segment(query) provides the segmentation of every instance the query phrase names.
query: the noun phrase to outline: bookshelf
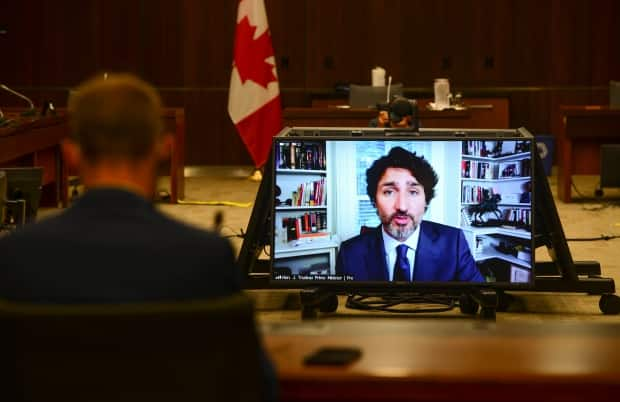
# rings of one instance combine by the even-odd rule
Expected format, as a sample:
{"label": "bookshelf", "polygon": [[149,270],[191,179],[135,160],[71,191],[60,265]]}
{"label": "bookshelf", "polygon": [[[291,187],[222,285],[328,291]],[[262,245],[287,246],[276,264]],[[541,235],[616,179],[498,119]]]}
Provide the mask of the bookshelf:
{"label": "bookshelf", "polygon": [[337,243],[333,241],[330,222],[330,209],[328,195],[329,174],[327,168],[327,156],[324,142],[300,141],[299,142],[281,143],[276,151],[276,192],[275,213],[274,275],[293,275],[300,279],[317,274],[330,274],[329,269],[335,265]]}
{"label": "bookshelf", "polygon": [[478,262],[499,260],[506,269],[501,275],[509,277],[512,282],[526,282],[531,274],[531,263],[532,259],[531,240],[532,213],[531,206],[531,154],[528,142],[511,140],[507,141],[495,140],[493,141],[463,141],[461,160],[461,227],[470,246],[474,259]]}

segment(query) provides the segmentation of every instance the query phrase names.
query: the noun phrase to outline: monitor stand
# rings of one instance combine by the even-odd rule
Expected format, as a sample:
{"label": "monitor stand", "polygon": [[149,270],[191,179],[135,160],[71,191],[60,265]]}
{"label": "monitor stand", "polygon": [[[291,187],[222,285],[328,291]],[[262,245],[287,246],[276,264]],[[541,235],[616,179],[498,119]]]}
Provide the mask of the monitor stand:
{"label": "monitor stand", "polygon": [[[585,293],[595,295],[600,295],[599,308],[605,314],[620,314],[620,297],[615,294],[615,284],[613,278],[602,277],[600,263],[596,261],[574,261],[571,254],[556,207],[547,178],[544,173],[542,162],[539,155],[535,152],[535,195],[536,199],[535,234],[535,248],[546,246],[552,261],[535,263],[535,282],[532,291],[545,292],[564,292]],[[499,292],[498,311],[506,310],[514,297],[504,292]]]}
{"label": "monitor stand", "polygon": [[[436,313],[448,311],[458,307],[463,314],[474,315],[480,312],[480,319],[495,320],[498,304],[498,293],[495,289],[474,287],[465,290],[433,289],[394,289],[389,292],[372,289],[359,289],[347,296],[346,307],[360,310],[410,314],[417,313]],[[328,288],[316,287],[318,288],[305,288],[300,291],[301,319],[314,319],[318,317],[318,312],[327,313],[332,313],[336,311],[339,303],[338,292]],[[394,308],[398,305],[403,306],[416,304],[432,304],[436,307]]]}
{"label": "monitor stand", "polygon": [[[535,176],[535,187],[534,191],[536,211],[534,230],[535,248],[546,246],[553,261],[535,263],[535,271],[534,286],[527,292],[565,292],[583,293],[600,296],[599,307],[603,314],[620,314],[620,297],[615,294],[615,284],[613,278],[602,277],[600,263],[596,261],[574,261],[570,252],[542,163],[538,154],[534,152]],[[270,289],[268,261],[260,260],[259,256],[264,247],[269,244],[269,229],[271,225],[270,211],[272,206],[271,189],[273,179],[271,175],[270,157],[265,170],[238,260],[240,266],[247,276],[246,289]],[[458,305],[464,314],[475,314],[480,307],[481,318],[495,318],[495,311],[506,311],[514,299],[511,291],[478,288],[469,290],[464,294],[444,294],[458,300]],[[315,318],[318,311],[327,313],[336,311],[338,304],[337,291],[327,288],[300,289],[302,318]]]}

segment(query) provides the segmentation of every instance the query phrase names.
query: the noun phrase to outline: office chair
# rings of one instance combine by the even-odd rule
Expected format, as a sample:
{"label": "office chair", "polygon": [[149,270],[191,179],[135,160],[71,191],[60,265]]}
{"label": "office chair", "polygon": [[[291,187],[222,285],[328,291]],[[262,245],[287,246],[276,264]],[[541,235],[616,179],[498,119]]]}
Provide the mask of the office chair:
{"label": "office chair", "polygon": [[376,87],[365,85],[350,84],[349,101],[349,105],[353,108],[376,108],[377,104],[381,103],[383,104],[388,103],[395,96],[403,96],[403,84],[401,83],[391,84],[390,91],[390,100],[387,99],[387,87]]}
{"label": "office chair", "polygon": [[0,302],[0,337],[1,345],[0,373],[6,383],[0,387],[0,399],[8,401],[84,402],[123,401],[139,402],[256,401],[260,399],[261,370],[259,362],[259,343],[254,319],[252,302],[245,294],[208,301],[95,305],[49,305]]}

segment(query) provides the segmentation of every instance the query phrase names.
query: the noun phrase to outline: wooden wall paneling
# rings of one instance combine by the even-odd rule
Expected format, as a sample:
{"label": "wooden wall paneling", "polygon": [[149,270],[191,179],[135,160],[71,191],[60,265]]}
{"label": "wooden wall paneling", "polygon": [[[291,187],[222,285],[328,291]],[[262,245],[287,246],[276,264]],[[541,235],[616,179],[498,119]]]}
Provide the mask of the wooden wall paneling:
{"label": "wooden wall paneling", "polygon": [[[286,88],[281,88],[280,92],[282,108],[291,107],[312,107],[312,94],[304,89]],[[346,104],[346,100],[345,102],[341,102],[342,104]]]}
{"label": "wooden wall paneling", "polygon": [[591,21],[595,21],[590,25],[591,45],[591,85],[608,85],[610,79],[620,80],[620,3],[616,0],[600,0],[590,3]]}
{"label": "wooden wall paneling", "polygon": [[279,82],[280,88],[304,88],[306,72],[306,33],[308,28],[306,24],[306,1],[274,0],[267,0],[265,3],[276,61]]}
{"label": "wooden wall paneling", "polygon": [[184,87],[184,70],[183,61],[184,51],[183,12],[183,2],[163,0],[148,0],[143,2],[140,12],[141,16],[140,23],[141,27],[140,50],[143,76],[152,83],[161,87]]}
{"label": "wooden wall paneling", "polygon": [[[551,41],[551,83],[555,85],[589,84],[591,79],[590,68],[591,64],[590,7],[590,0],[552,0],[551,17],[551,30],[552,34]],[[597,22],[592,21],[595,25]]]}
{"label": "wooden wall paneling", "polygon": [[72,86],[92,74],[96,69],[98,61],[98,46],[96,42],[98,25],[97,20],[99,9],[99,1],[66,0],[60,3],[52,0],[44,0],[35,7],[42,14],[43,18],[39,36],[36,40],[41,43],[34,61],[36,78],[35,83],[41,86]]}
{"label": "wooden wall paneling", "polygon": [[[333,88],[336,82],[348,82],[360,84],[371,84],[370,70],[373,66],[369,48],[373,42],[370,38],[375,34],[368,29],[369,21],[372,17],[370,13],[369,0],[315,0],[307,2],[307,33],[306,52],[307,68],[306,87],[310,89],[317,88]],[[389,70],[390,66],[382,66]]]}
{"label": "wooden wall paneling", "polygon": [[550,93],[545,90],[533,90],[529,91],[524,91],[514,92],[510,94],[510,127],[517,128],[522,126],[529,130],[533,135],[549,135],[551,128],[549,124],[550,107],[549,100]]}
{"label": "wooden wall paneling", "polygon": [[549,22],[551,14],[551,2],[543,0],[521,0],[512,2],[500,2],[501,6],[508,7],[512,18],[509,26],[504,26],[503,30],[511,30],[511,40],[506,43],[504,56],[507,69],[502,78],[503,85],[538,86],[546,85],[550,81],[551,47],[551,28]]}
{"label": "wooden wall paneling", "polygon": [[440,1],[413,0],[401,2],[401,14],[400,21],[403,28],[401,34],[401,43],[405,44],[401,55],[405,87],[427,87],[432,94],[433,79],[443,75],[441,68],[441,57],[444,49],[438,49],[436,36],[444,34],[446,27],[438,27],[440,9],[438,5]]}
{"label": "wooden wall paneling", "polygon": [[89,72],[89,76],[95,74],[101,74],[107,72],[129,72],[134,73],[144,78],[143,66],[145,42],[144,31],[145,20],[143,11],[149,4],[144,0],[101,0],[97,15],[98,31],[98,48],[99,62],[95,71]]}
{"label": "wooden wall paneling", "polygon": [[252,161],[233,124],[228,115],[227,109],[228,89],[203,89],[187,90],[185,97],[186,129],[186,165],[253,165]]}
{"label": "wooden wall paneling", "polygon": [[496,86],[502,84],[507,70],[510,66],[508,54],[510,50],[508,44],[511,40],[512,31],[509,27],[512,20],[512,16],[508,7],[504,6],[505,2],[481,0],[476,0],[472,4],[474,12],[472,30],[469,36],[472,59],[472,70],[471,85],[491,85]]}
{"label": "wooden wall paneling", "polygon": [[367,30],[366,42],[361,49],[367,58],[365,72],[362,64],[362,84],[371,84],[371,69],[376,66],[380,66],[386,69],[386,82],[391,74],[393,83],[402,83],[407,86],[401,60],[403,52],[415,51],[415,41],[413,37],[400,34],[409,32],[409,25],[400,19],[402,2],[396,1],[370,0],[368,4],[368,21],[351,21],[356,25],[360,25]]}
{"label": "wooden wall paneling", "polygon": [[473,13],[472,1],[466,1],[452,2],[447,0],[436,2],[438,13],[435,28],[426,34],[425,39],[433,38],[435,46],[435,56],[433,62],[438,69],[432,78],[445,77],[450,79],[451,87],[471,84],[474,69],[473,48],[469,39],[473,28]]}
{"label": "wooden wall paneling", "polygon": [[470,84],[473,76],[473,47],[470,38],[473,28],[473,19],[474,13],[471,1],[452,2],[448,1],[406,1],[401,3],[402,10],[401,25],[408,27],[402,31],[402,42],[408,44],[402,53],[403,67],[407,76],[406,86],[427,86],[432,93],[433,82],[435,78],[445,77],[450,79],[451,85],[461,86]]}
{"label": "wooden wall paneling", "polygon": [[200,88],[228,88],[232,64],[233,46],[238,2],[228,1],[185,0],[183,4],[182,18],[184,22],[182,40],[184,45],[182,61],[185,87],[189,90]]}
{"label": "wooden wall paneling", "polygon": [[[0,1],[0,30],[0,51],[3,56],[0,65],[0,82],[10,87],[16,86],[21,87],[34,85],[36,76],[35,69],[39,66],[36,62],[39,58],[42,30],[43,15],[39,12],[33,12],[41,3],[37,0],[26,0],[22,1]],[[10,97],[3,94],[0,97],[0,105],[12,105],[14,100],[9,101]]]}

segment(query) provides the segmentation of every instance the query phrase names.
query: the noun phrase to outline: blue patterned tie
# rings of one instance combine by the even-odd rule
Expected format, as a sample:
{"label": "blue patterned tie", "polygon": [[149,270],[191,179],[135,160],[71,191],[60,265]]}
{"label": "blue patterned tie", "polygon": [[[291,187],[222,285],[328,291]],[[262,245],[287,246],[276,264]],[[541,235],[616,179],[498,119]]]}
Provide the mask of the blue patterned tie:
{"label": "blue patterned tie", "polygon": [[407,252],[408,248],[404,243],[396,247],[397,255],[394,271],[394,281],[403,281],[410,282],[410,266],[409,262],[407,258]]}

